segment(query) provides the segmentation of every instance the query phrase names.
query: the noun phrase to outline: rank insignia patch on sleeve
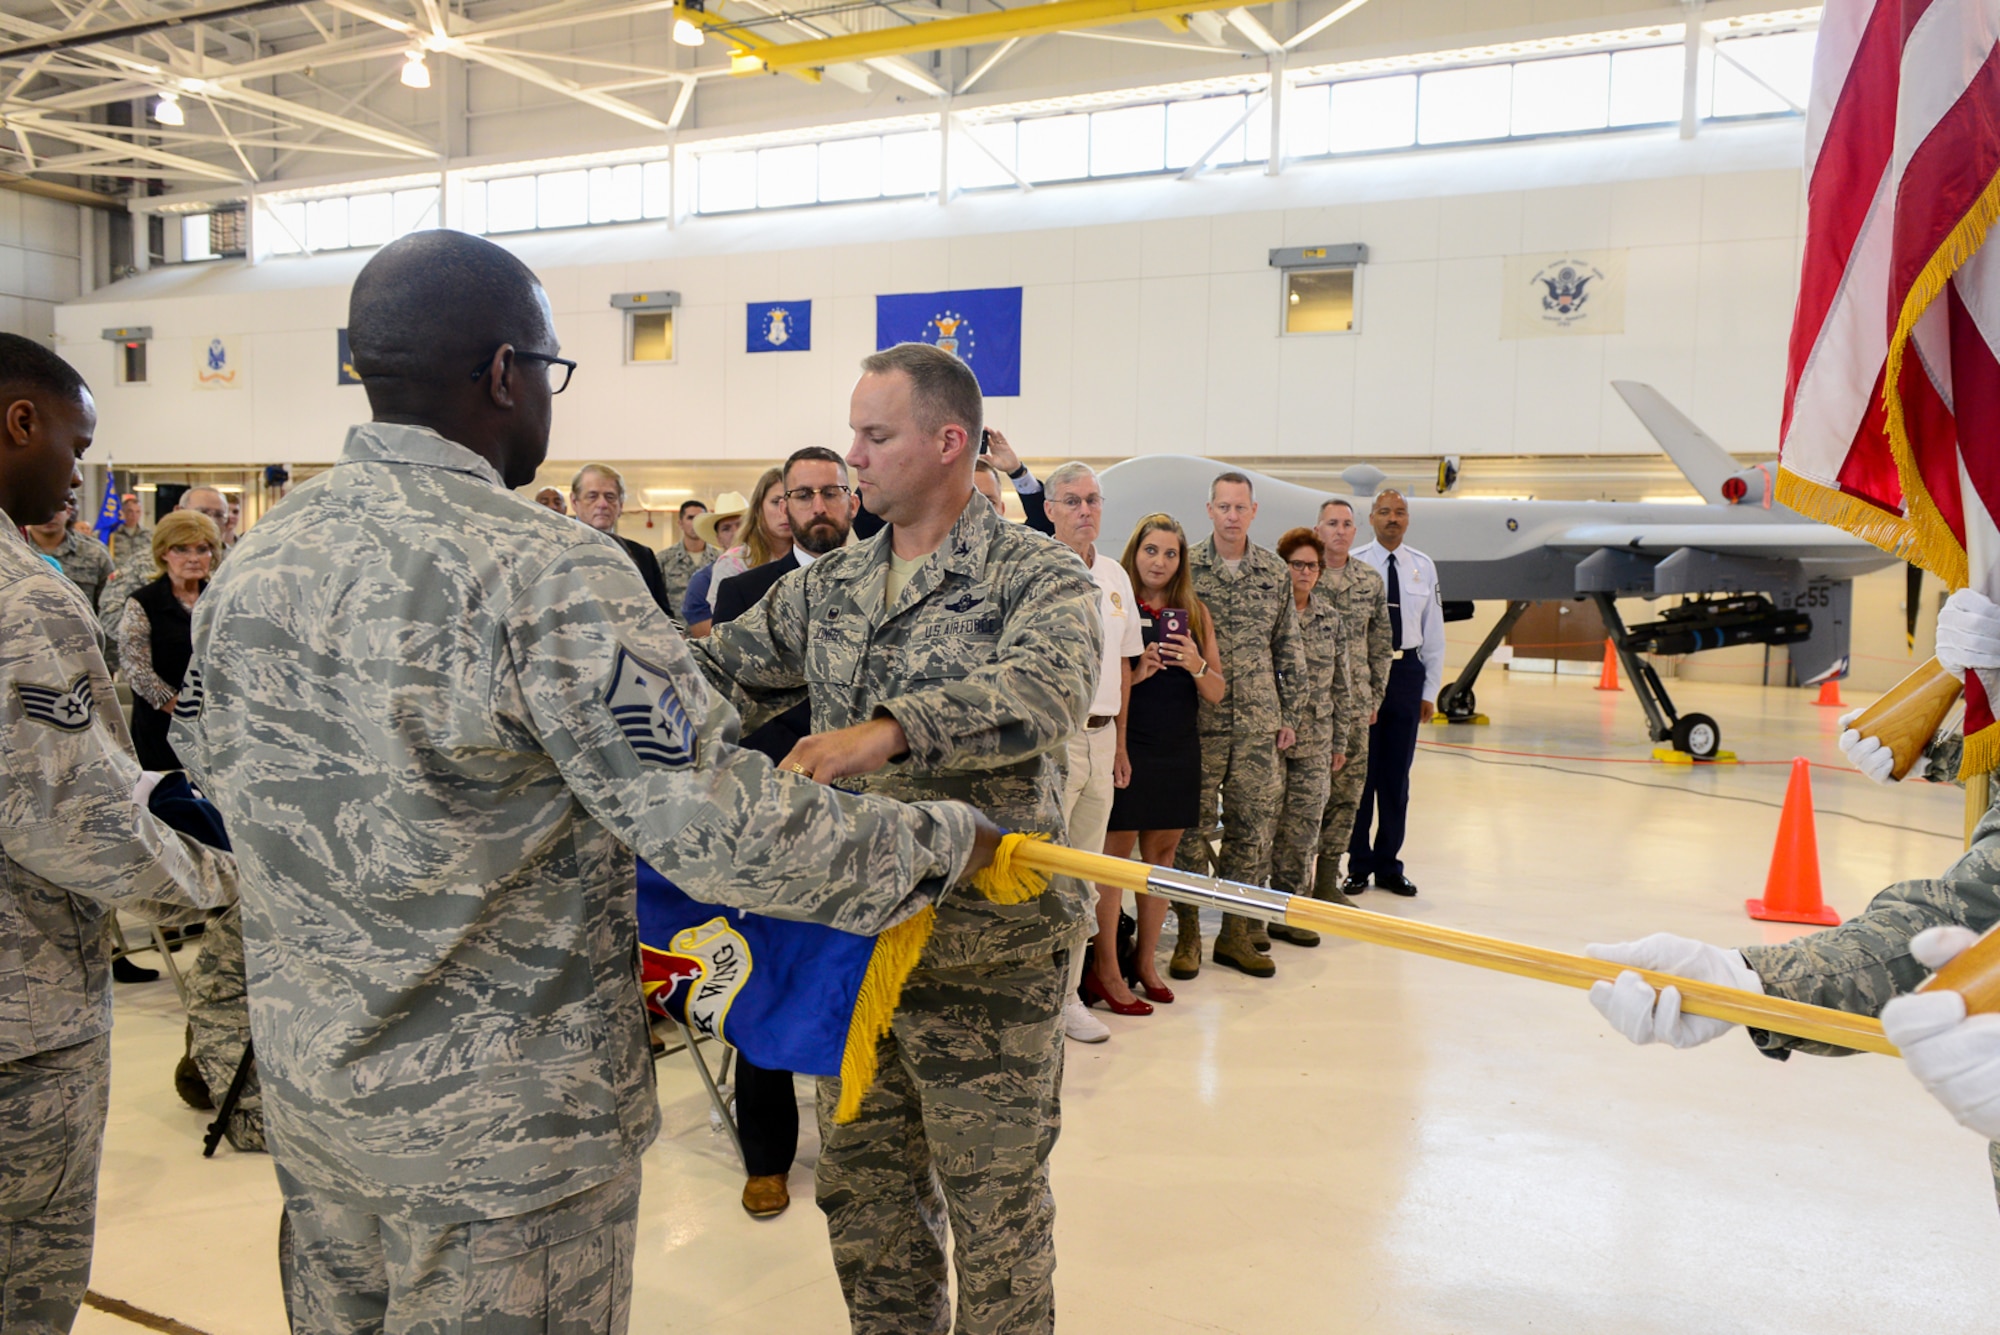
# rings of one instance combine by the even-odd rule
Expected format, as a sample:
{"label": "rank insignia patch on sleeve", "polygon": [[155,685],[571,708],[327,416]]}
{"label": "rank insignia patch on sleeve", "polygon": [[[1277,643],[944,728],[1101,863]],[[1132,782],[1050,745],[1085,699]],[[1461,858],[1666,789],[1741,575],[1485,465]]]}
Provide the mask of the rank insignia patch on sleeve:
{"label": "rank insignia patch on sleeve", "polygon": [[67,690],[16,682],[15,689],[25,715],[30,719],[67,732],[79,732],[89,727],[93,718],[93,697],[89,675],[85,673],[79,675]]}
{"label": "rank insignia patch on sleeve", "polygon": [[178,693],[172,709],[173,718],[190,721],[200,716],[205,700],[205,694],[200,667],[191,665],[186,672],[182,690]]}
{"label": "rank insignia patch on sleeve", "polygon": [[684,767],[695,763],[698,752],[697,734],[668,673],[634,656],[621,646],[618,651],[611,680],[605,699],[617,726],[642,762],[670,768]]}

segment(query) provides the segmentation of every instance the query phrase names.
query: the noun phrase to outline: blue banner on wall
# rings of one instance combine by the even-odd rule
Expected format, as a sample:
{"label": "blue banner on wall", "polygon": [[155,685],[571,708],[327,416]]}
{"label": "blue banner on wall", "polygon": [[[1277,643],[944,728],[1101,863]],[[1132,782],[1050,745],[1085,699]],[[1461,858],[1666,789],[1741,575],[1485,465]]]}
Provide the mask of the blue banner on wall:
{"label": "blue banner on wall", "polygon": [[364,383],[354,370],[352,353],[347,329],[342,328],[337,331],[337,385],[358,385]]}
{"label": "blue banner on wall", "polygon": [[935,344],[955,354],[975,372],[985,397],[1012,397],[1020,394],[1022,288],[1012,287],[877,296],[877,350],[902,342],[918,341]]}
{"label": "blue banner on wall", "polygon": [[809,351],[811,346],[811,301],[751,303],[747,309],[747,351],[751,353],[772,352]]}

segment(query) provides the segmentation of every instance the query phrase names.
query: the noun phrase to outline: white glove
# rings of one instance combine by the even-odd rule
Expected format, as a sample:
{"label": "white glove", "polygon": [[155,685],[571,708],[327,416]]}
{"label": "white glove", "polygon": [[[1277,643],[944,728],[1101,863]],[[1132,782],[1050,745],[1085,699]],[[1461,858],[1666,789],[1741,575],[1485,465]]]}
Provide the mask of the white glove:
{"label": "white glove", "polygon": [[[1613,982],[1593,982],[1589,994],[1591,1003],[1618,1031],[1636,1045],[1663,1042],[1680,1049],[1712,1041],[1734,1027],[1732,1022],[1682,1014],[1680,990],[1672,985],[1656,991],[1641,975],[1627,970]],[[1594,958],[1761,993],[1763,983],[1738,952],[1667,933],[1657,933],[1636,941],[1609,945],[1587,945],[1585,953]]]}
{"label": "white glove", "polygon": [[[1907,1069],[1958,1122],[1990,1140],[2000,1140],[2000,1014],[1967,1015],[1963,995],[1949,990],[1908,994],[1892,999],[1880,1013],[1886,1035],[1901,1049]],[[1949,961],[1978,938],[1963,926],[1928,929],[1911,940],[1911,952],[1919,961],[1934,969]]]}
{"label": "white glove", "polygon": [[1968,669],[2000,670],[2000,606],[1976,590],[1965,588],[1950,595],[1938,617],[1935,652],[1941,666],[1962,682]]}
{"label": "white glove", "polygon": [[[1850,725],[1865,711],[1857,709],[1841,716],[1837,725],[1842,729],[1838,741],[1841,751],[1854,766],[1873,781],[1885,784],[1895,781],[1892,776],[1894,757],[1889,748],[1877,738],[1864,738]],[[1928,768],[1928,758],[1920,754],[1904,778],[1913,780],[1923,778]]]}

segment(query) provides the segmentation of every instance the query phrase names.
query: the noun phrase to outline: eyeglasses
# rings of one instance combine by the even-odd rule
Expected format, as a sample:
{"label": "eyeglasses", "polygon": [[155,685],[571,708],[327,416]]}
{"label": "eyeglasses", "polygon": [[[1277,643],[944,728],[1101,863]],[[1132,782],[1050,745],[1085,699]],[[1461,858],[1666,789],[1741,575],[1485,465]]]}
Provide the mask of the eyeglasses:
{"label": "eyeglasses", "polygon": [[1309,561],[1289,560],[1288,564],[1292,570],[1300,572],[1317,572],[1323,569],[1321,562],[1316,561]]}
{"label": "eyeglasses", "polygon": [[847,485],[830,485],[819,488],[807,488],[803,487],[789,490],[783,493],[788,501],[801,505],[809,504],[816,496],[830,507],[852,495],[852,488]]}
{"label": "eyeglasses", "polygon": [[1071,509],[1101,509],[1105,503],[1105,499],[1100,493],[1079,497],[1050,498],[1049,503]]}
{"label": "eyeglasses", "polygon": [[[576,361],[555,356],[513,349],[513,356],[518,360],[541,362],[548,366],[549,380],[552,396],[563,393],[578,365]],[[470,379],[475,382],[483,378],[492,366],[490,357],[474,370]],[[559,367],[562,373],[558,380],[556,372]]]}

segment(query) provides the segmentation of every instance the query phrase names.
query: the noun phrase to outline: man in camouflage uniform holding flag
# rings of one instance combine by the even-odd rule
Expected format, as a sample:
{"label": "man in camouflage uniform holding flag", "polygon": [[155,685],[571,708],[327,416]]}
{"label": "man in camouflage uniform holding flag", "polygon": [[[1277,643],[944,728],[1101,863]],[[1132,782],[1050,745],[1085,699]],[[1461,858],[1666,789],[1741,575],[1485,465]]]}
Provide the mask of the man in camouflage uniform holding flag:
{"label": "man in camouflage uniform holding flag", "polygon": [[[977,381],[964,363],[928,344],[904,344],[868,357],[852,398],[850,459],[867,511],[886,523],[868,542],[833,551],[785,577],[749,612],[695,644],[696,656],[718,687],[733,690],[752,723],[809,698],[813,733],[798,744],[783,767],[825,782],[906,800],[951,797],[970,802],[1016,830],[1063,836],[1061,749],[1085,724],[1102,657],[1096,584],[1071,550],[999,516],[972,485],[984,410]],[[1047,1164],[1057,1136],[1068,953],[1090,902],[1081,883],[1059,877],[1039,899],[1009,907],[966,896],[947,900],[878,1051],[880,1076],[851,1124],[833,1121],[838,1085],[821,1081],[816,1198],[827,1216],[836,1267],[856,1335],[1025,1335],[1053,1330],[1054,1204]],[[957,1321],[947,1294],[946,1218],[957,1262]]]}
{"label": "man in camouflage uniform holding flag", "polygon": [[[2000,806],[1989,804],[1964,853],[1938,877],[1895,883],[1878,894],[1863,913],[1841,925],[1779,945],[1731,950],[1664,933],[1621,944],[1587,948],[1596,957],[1857,1013],[1879,1015],[1887,1037],[1901,1049],[1904,1065],[1961,1124],[1987,1138],[1996,1193],[2000,1193],[2000,1021],[1991,1015],[1968,1015],[1964,998],[1950,989],[1911,995],[1918,984],[2000,923]],[[1688,1047],[1711,1041],[1734,1027],[1729,1022],[1681,1014],[1677,988],[1655,990],[1633,971],[1591,987],[1590,1001],[1628,1040]],[[1977,671],[1984,682],[2000,675],[2000,608],[1973,589],[1954,592],[1937,619],[1937,659],[1955,677]],[[1956,726],[1936,738],[1909,776],[1956,782],[1965,739]],[[1887,748],[1849,728],[1839,744],[1861,771],[1879,782],[1892,782]],[[1782,1060],[1796,1051],[1817,1055],[1851,1055],[1848,1049],[1753,1029],[1749,1034],[1760,1051]]]}
{"label": "man in camouflage uniform holding flag", "polygon": [[296,489],[249,533],[196,607],[191,679],[176,710],[173,743],[217,803],[244,868],[243,937],[267,1136],[285,1199],[284,1287],[296,1335],[423,1330],[626,1330],[642,1155],[659,1123],[638,970],[634,850],[702,900],[873,935],[922,911],[997,844],[998,830],[959,803],[902,804],[830,791],[735,746],[737,715],[711,693],[622,547],[509,491],[532,480],[547,451],[554,396],[568,385],[546,294],[520,261],[485,240],[438,229],[385,246],[356,279],[346,327],[376,421],[353,428],[334,468]]}
{"label": "man in camouflage uniform holding flag", "polygon": [[108,1103],[111,934],[114,911],[124,909],[159,920],[226,903],[235,896],[232,859],[176,834],[142,807],[142,776],[98,646],[97,624],[83,596],[22,541],[15,522],[41,523],[59,512],[95,428],[95,407],[80,376],[47,347],[18,335],[0,334],[0,685],[0,958],[8,962],[0,977],[0,1325],[11,1335],[60,1335],[69,1331],[87,1286],[92,1260],[98,1167]]}

